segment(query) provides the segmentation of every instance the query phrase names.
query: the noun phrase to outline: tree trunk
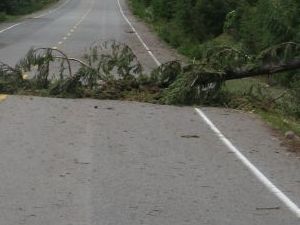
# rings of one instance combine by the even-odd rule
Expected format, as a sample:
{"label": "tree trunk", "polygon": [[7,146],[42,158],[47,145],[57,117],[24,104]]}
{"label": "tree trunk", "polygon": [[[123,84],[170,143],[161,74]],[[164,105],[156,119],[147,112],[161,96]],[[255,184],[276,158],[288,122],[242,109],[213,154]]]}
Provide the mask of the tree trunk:
{"label": "tree trunk", "polygon": [[255,68],[248,70],[227,70],[225,76],[224,75],[225,80],[229,80],[238,79],[256,76],[262,75],[269,74],[269,75],[293,70],[300,69],[300,59],[295,59],[290,61],[283,63],[268,65],[264,65],[260,67]]}

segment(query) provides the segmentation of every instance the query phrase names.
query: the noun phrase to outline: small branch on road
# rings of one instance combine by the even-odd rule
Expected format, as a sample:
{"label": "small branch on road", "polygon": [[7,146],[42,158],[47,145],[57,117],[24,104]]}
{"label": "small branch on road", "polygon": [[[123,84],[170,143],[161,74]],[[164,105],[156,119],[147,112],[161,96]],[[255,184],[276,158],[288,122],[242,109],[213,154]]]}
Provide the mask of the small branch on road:
{"label": "small branch on road", "polygon": [[[55,51],[61,54],[62,55],[64,56],[60,58],[67,60],[65,61],[67,61],[70,78],[71,77],[73,76],[72,71],[70,60],[68,56],[62,51],[58,49],[52,48],[36,48],[38,49],[34,49],[33,52],[36,52],[40,50]],[[55,55],[54,58],[56,57]]]}

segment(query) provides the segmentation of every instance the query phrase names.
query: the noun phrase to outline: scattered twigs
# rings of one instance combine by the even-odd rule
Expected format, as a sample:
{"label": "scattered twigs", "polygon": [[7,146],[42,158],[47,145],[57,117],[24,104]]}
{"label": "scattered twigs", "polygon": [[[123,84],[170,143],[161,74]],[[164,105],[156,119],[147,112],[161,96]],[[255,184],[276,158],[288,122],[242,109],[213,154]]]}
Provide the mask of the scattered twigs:
{"label": "scattered twigs", "polygon": [[[38,49],[34,49],[33,52],[34,53],[40,50],[44,50],[49,51],[49,50],[51,51],[55,51],[61,54],[64,57],[60,57],[60,58],[65,60],[67,61],[70,78],[71,77],[73,76],[72,71],[70,60],[68,56],[62,51],[58,49],[50,48],[36,48]],[[54,56],[54,58],[57,58],[57,56]]]}

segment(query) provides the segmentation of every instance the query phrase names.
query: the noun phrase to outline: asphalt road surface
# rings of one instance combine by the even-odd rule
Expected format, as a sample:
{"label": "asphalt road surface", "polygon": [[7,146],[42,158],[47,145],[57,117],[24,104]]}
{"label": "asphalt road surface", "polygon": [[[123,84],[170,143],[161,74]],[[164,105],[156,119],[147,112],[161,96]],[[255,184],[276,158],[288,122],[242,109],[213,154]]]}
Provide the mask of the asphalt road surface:
{"label": "asphalt road surface", "polygon": [[[267,126],[253,115],[224,109],[205,108],[198,111],[191,107],[176,107],[127,102],[87,100],[72,100],[0,95],[0,224],[7,225],[25,224],[30,225],[200,225],[299,225],[300,185],[300,162],[296,155],[287,152]],[[2,24],[0,30],[0,60],[13,64],[32,46],[49,46],[61,48],[74,57],[81,55],[83,49],[96,40],[115,39],[129,44],[136,52],[146,68],[156,67],[155,57],[160,61],[174,57],[172,52],[165,48],[148,29],[129,14],[123,1],[121,3],[126,15],[149,48],[147,51],[123,17],[116,0],[65,0],[51,9],[36,14],[15,24]],[[151,48],[154,58],[148,53]],[[210,118],[213,124],[206,117]]]}
{"label": "asphalt road surface", "polygon": [[[81,57],[85,49],[93,43],[97,41],[102,42],[109,40],[114,40],[128,44],[135,52],[143,64],[146,70],[156,67],[157,63],[150,57],[148,52],[139,41],[132,29],[124,19],[120,11],[120,6],[130,19],[135,20],[132,16],[127,14],[128,10],[127,6],[123,0],[64,0],[54,7],[38,13],[28,16],[23,20],[17,23],[6,24],[0,25],[0,61],[13,65],[19,61],[22,56],[24,56],[30,47],[56,47],[62,50],[72,57]],[[142,38],[146,40],[148,45],[160,61],[171,60],[174,54],[165,51],[161,43],[157,43],[156,37],[148,35],[149,31],[145,26],[141,26],[138,23],[137,26],[142,33]]]}

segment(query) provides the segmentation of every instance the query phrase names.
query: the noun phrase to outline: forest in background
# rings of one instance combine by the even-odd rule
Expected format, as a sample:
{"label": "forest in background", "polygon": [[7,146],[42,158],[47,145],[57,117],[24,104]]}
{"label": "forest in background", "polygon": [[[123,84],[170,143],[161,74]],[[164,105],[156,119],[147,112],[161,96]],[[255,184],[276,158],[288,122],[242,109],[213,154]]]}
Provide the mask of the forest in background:
{"label": "forest in background", "polygon": [[55,2],[59,1],[57,0],[1,0],[0,3],[0,21],[3,21],[14,16],[27,14],[40,9],[42,8],[46,5]]}
{"label": "forest in background", "polygon": [[[153,24],[158,33],[166,42],[175,47],[182,53],[192,58],[198,59],[202,57],[203,51],[208,48],[215,45],[227,45],[247,52],[250,54],[257,54],[264,49],[277,44],[290,41],[299,42],[300,38],[300,0],[130,0],[134,13]],[[289,85],[292,77],[300,78],[300,76],[293,72],[293,75],[286,76],[287,80],[280,80],[283,85]]]}

